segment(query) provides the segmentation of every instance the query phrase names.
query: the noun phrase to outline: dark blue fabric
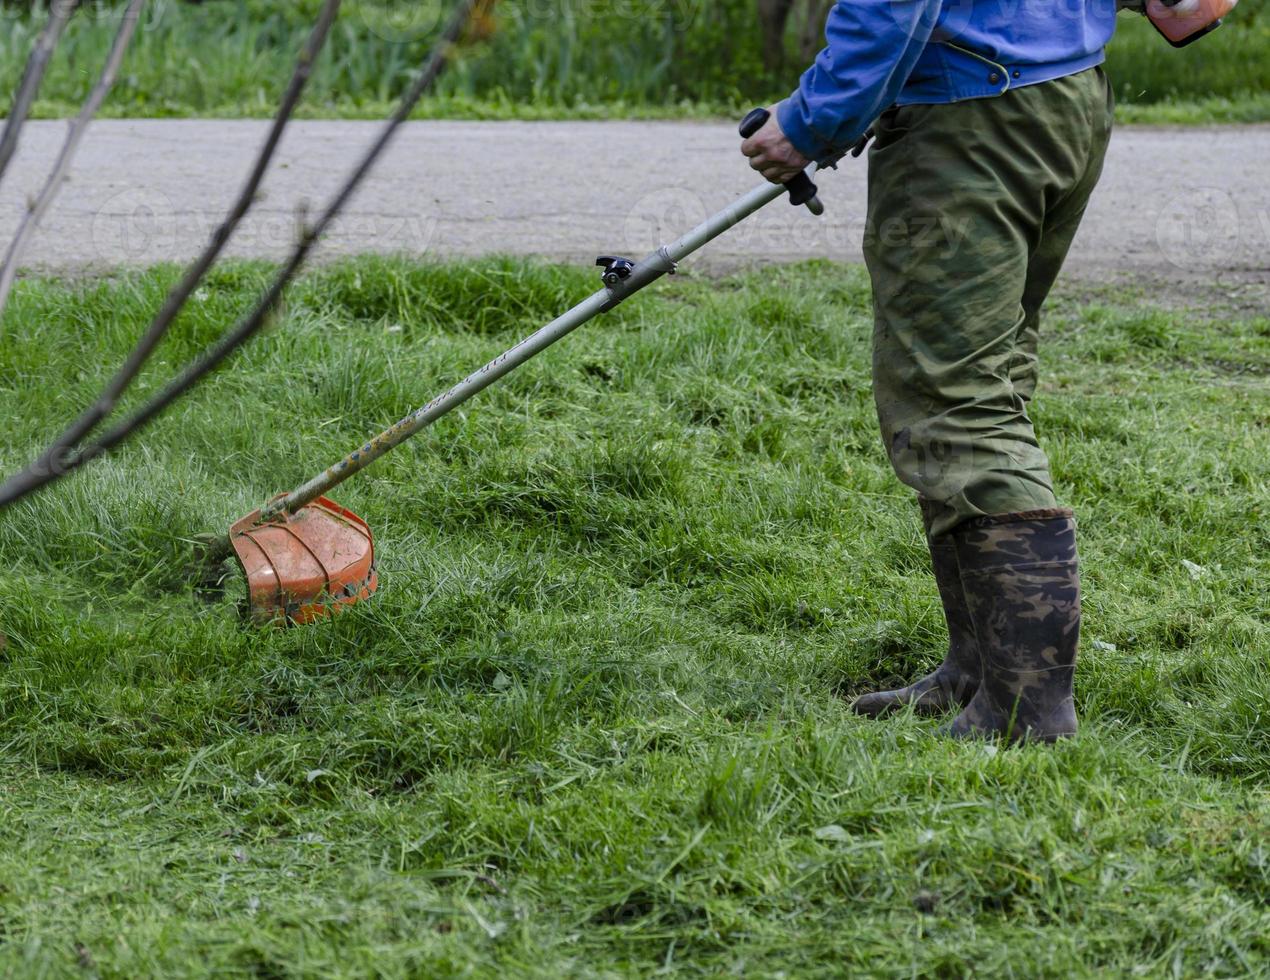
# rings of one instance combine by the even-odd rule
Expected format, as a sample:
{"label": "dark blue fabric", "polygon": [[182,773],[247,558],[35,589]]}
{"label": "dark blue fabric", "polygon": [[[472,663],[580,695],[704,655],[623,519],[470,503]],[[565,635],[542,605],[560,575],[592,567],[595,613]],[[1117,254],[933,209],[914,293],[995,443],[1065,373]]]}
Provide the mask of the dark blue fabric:
{"label": "dark blue fabric", "polygon": [[826,31],[828,45],[801,79],[799,89],[778,108],[778,120],[790,140],[804,155],[822,161],[850,147],[882,112],[893,104],[937,104],[999,95],[1013,87],[1034,84],[1076,73],[1101,63],[1115,26],[1116,0],[839,0],[829,14]]}

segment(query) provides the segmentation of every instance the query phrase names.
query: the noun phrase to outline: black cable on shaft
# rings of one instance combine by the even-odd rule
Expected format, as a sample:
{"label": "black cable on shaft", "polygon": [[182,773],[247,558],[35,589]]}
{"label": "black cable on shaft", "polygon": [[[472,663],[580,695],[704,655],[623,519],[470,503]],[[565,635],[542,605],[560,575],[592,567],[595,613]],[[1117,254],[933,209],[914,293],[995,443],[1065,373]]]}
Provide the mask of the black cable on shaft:
{"label": "black cable on shaft", "polygon": [[458,41],[480,0],[462,0],[421,71],[368,151],[315,224],[301,231],[300,241],[256,307],[243,319],[159,393],[128,418],[85,447],[63,452],[59,458],[50,458],[42,471],[31,467],[0,486],[0,509],[67,475],[128,439],[190,390],[257,332],[276,310],[284,292],[319,237],[336,218],[406,120],[423,94],[434,84],[448,62],[451,47]]}

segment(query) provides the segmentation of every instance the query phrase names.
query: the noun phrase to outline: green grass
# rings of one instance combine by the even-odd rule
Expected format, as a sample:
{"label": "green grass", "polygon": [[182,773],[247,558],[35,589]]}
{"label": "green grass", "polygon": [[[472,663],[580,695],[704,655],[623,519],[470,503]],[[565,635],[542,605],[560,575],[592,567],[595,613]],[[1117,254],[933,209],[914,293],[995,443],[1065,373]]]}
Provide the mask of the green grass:
{"label": "green grass", "polygon": [[[849,715],[842,696],[919,673],[940,659],[944,633],[914,506],[880,452],[868,384],[869,295],[862,270],[822,262],[719,280],[670,280],[549,351],[336,494],[377,529],[383,585],[376,599],[321,627],[260,632],[241,625],[229,600],[201,601],[182,574],[192,535],[219,528],[304,477],[592,289],[593,273],[507,260],[444,266],[368,258],[315,271],[293,291],[283,324],[131,446],[0,518],[0,926],[3,975],[508,976],[748,975],[757,976],[1256,976],[1270,971],[1270,516],[1267,512],[1270,320],[1223,308],[1168,311],[1124,290],[1059,298],[1046,326],[1044,383],[1034,410],[1061,489],[1080,514],[1087,611],[1078,692],[1082,735],[1053,749],[950,744],[924,719],[867,722]],[[176,273],[167,268],[97,281],[21,281],[2,328],[0,400],[10,406],[0,468],[13,470],[96,388],[139,331]],[[216,274],[166,346],[149,386],[250,303],[269,270],[240,264]]]}
{"label": "green grass", "polygon": [[[557,4],[500,4],[499,29],[491,40],[468,47],[417,112],[424,117],[499,118],[627,118],[732,117],[756,103],[787,96],[802,66],[794,56],[781,71],[764,70],[752,0],[646,0],[608,4],[588,1]],[[318,1],[218,0],[195,6],[170,0],[154,0],[120,79],[102,112],[107,116],[266,116],[271,114]],[[1108,63],[1125,120],[1139,122],[1253,122],[1270,120],[1270,1],[1244,0],[1223,30],[1184,51],[1175,51],[1140,17],[1122,14]],[[431,6],[372,0],[348,0],[299,114],[310,117],[376,118],[386,113],[425,56],[431,36],[427,23],[401,13]],[[36,111],[47,118],[72,114],[85,96],[115,28],[114,2],[95,2],[76,17],[51,68]],[[13,91],[40,19],[0,3],[0,92]]]}

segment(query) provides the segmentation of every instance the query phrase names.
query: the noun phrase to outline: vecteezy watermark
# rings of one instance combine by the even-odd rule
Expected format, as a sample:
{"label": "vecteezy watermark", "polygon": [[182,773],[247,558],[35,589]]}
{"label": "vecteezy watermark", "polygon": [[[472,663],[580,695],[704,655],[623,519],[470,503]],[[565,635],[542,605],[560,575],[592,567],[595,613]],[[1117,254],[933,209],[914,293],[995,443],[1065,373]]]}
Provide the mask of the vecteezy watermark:
{"label": "vecteezy watermark", "polygon": [[[974,239],[974,221],[964,216],[936,211],[907,215],[888,215],[871,222],[858,206],[851,206],[844,200],[826,195],[826,214],[814,218],[802,207],[791,207],[783,196],[721,233],[718,247],[723,253],[786,260],[804,258],[858,259],[861,248],[925,253],[931,261],[943,264],[955,260]],[[624,216],[622,249],[651,249],[674,242],[714,214],[724,212],[733,202],[716,190],[706,194],[695,186],[674,185],[651,190],[636,199]],[[738,194],[746,185],[738,184]]]}
{"label": "vecteezy watermark", "polygon": [[429,38],[436,34],[449,17],[451,4],[436,0],[363,0],[352,5],[351,13],[369,34],[392,43],[406,43]]}
{"label": "vecteezy watermark", "polygon": [[[154,189],[134,188],[115,194],[94,214],[90,234],[97,259],[108,264],[139,265],[153,262],[191,259],[217,233],[225,219],[222,213],[209,210],[187,210],[178,212],[170,197]],[[423,254],[433,249],[439,237],[440,221],[432,214],[368,214],[355,212],[338,216],[325,227],[318,248],[343,254],[367,251]],[[255,211],[241,220],[229,243],[229,252],[241,256],[279,260],[295,246],[301,235],[301,216],[281,211]]]}
{"label": "vecteezy watermark", "polygon": [[702,196],[687,187],[672,186],[657,189],[639,198],[628,212],[623,228],[625,248],[652,250],[673,241],[705,220],[709,216]]}
{"label": "vecteezy watermark", "polygon": [[[438,239],[439,221],[434,215],[416,214],[370,214],[353,212],[336,216],[325,228],[320,237],[319,251],[325,249],[339,253],[386,252],[421,254],[429,251]],[[246,217],[233,236],[231,246],[237,253],[268,258],[280,257],[295,244],[300,234],[300,220],[297,216],[279,212],[261,212]],[[187,228],[200,243],[212,234],[219,223],[219,215],[194,215]]]}
{"label": "vecteezy watermark", "polygon": [[968,484],[974,472],[973,461],[974,450],[967,441],[953,441],[936,431],[943,423],[935,420],[919,422],[901,429],[890,437],[889,456],[896,473],[903,482],[930,499],[945,500],[960,494]]}
{"label": "vecteezy watermark", "polygon": [[958,217],[941,213],[929,213],[886,217],[877,222],[865,222],[864,243],[866,248],[896,249],[902,248],[908,251],[934,252],[942,259],[954,259],[971,231],[972,219],[965,217]]}
{"label": "vecteezy watermark", "polygon": [[170,198],[157,190],[142,188],[130,188],[112,196],[94,215],[90,233],[93,246],[99,257],[110,262],[136,263],[146,261],[158,261],[173,255],[178,245],[178,231],[176,210]]}
{"label": "vecteezy watermark", "polygon": [[[125,8],[115,0],[54,0],[42,7],[35,7],[25,4],[9,4],[0,0],[0,23],[21,21],[36,26],[42,24],[50,11],[74,7],[73,15],[69,23],[71,29],[85,23],[117,26]],[[143,32],[157,29],[160,24],[171,15],[170,10],[180,5],[181,0],[150,0],[141,10],[138,30]],[[0,29],[12,30],[11,26]]]}
{"label": "vecteezy watermark", "polygon": [[[1209,267],[1235,252],[1245,235],[1239,208],[1233,196],[1227,191],[1214,187],[1195,187],[1177,195],[1166,203],[1156,222],[1156,242],[1166,263],[1182,269],[1204,266]],[[1270,214],[1262,215],[1265,228],[1252,230],[1265,233],[1270,239]]]}
{"label": "vecteezy watermark", "polygon": [[[942,35],[954,37],[968,26],[973,16],[985,16],[984,8],[991,6],[993,16],[999,23],[1011,23],[1018,19],[1023,8],[1033,4],[1034,0],[998,0],[990,5],[980,0],[947,0],[940,4],[916,4],[908,0],[891,0],[883,8],[906,36],[928,39],[937,26]],[[1046,13],[1074,22],[1084,22],[1095,12],[1107,17],[1114,17],[1117,10],[1117,0],[1046,0]]]}
{"label": "vecteezy watermark", "polygon": [[[521,0],[513,10],[495,8],[484,11],[478,10],[478,16],[519,18],[524,22],[560,24],[582,20],[607,22],[616,29],[644,29],[652,22],[669,22],[672,32],[685,31],[707,13],[712,0]],[[349,7],[348,13],[368,34],[393,43],[408,43],[427,39],[435,35],[452,15],[453,3],[446,0],[355,0]]]}
{"label": "vecteezy watermark", "polygon": [[717,5],[718,0],[522,0],[518,5],[529,19],[560,21],[562,16],[602,20],[611,24],[644,29],[651,23],[669,21],[672,31],[683,31],[707,16],[712,5]]}
{"label": "vecteezy watermark", "polygon": [[104,0],[90,0],[77,4],[75,0],[49,0],[51,1],[37,6],[31,4],[0,2],[0,21],[30,21],[34,23],[41,23],[52,14],[64,16],[78,12],[87,12],[94,8],[104,6]]}

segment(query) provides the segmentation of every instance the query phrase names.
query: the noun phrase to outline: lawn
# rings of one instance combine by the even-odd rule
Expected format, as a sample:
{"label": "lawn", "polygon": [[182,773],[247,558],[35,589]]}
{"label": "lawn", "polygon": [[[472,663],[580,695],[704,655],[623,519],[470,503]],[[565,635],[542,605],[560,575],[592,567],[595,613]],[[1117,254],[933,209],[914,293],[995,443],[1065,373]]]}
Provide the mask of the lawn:
{"label": "lawn", "polygon": [[[201,599],[183,573],[193,535],[219,528],[322,466],[594,288],[592,271],[507,260],[445,265],[363,258],[316,270],[295,287],[281,324],[131,446],[0,517],[0,974],[19,976],[622,976],[651,974],[785,976],[1256,976],[1270,971],[1270,457],[1270,319],[1219,302],[1169,310],[1128,289],[1068,290],[1053,305],[1035,414],[1064,496],[1080,515],[1087,611],[1079,678],[1080,737],[1051,749],[948,743],[931,720],[863,721],[846,711],[852,693],[915,674],[939,660],[945,635],[912,499],[892,478],[877,438],[868,381],[869,289],[861,269],[821,262],[718,279],[679,276],[574,335],[337,493],[377,529],[383,587],[375,599],[320,627],[265,632],[242,625],[230,598]],[[0,468],[12,472],[90,395],[139,332],[177,272],[166,268],[93,281],[23,280],[0,327],[0,401],[8,407]],[[213,276],[144,380],[149,388],[248,305],[270,270],[235,264]]]}
{"label": "lawn", "polygon": [[[791,51],[784,67],[764,67],[753,0],[563,0],[557,3],[503,3],[498,6],[498,30],[489,41],[466,46],[417,115],[454,118],[710,118],[738,116],[755,104],[785,97],[793,87],[805,60]],[[102,112],[107,116],[205,116],[258,117],[271,115],[320,0],[217,0],[196,6],[174,0],[152,0],[122,73]],[[1270,0],[1244,0],[1222,30],[1183,51],[1175,51],[1140,17],[1123,12],[1107,60],[1124,121],[1167,123],[1270,121]],[[298,113],[306,117],[377,118],[387,113],[426,56],[441,4],[393,0],[347,0]],[[72,115],[87,93],[116,27],[119,4],[110,0],[92,0],[73,19],[43,87],[35,114],[48,118]],[[12,92],[42,17],[0,0],[0,93]]]}

